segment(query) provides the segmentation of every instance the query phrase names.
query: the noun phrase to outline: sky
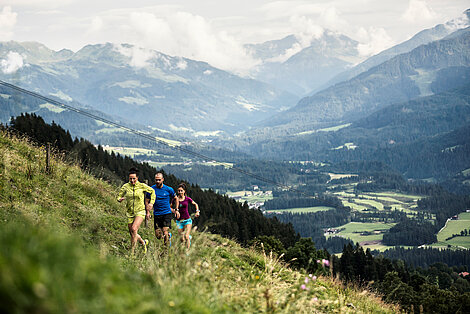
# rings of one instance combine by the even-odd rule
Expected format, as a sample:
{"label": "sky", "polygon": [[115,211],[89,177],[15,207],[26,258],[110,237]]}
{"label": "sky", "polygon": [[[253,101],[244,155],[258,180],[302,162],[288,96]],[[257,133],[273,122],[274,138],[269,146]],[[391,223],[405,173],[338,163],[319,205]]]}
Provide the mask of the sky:
{"label": "sky", "polygon": [[207,62],[216,67],[241,74],[258,63],[245,49],[244,44],[280,39],[291,34],[296,35],[305,47],[312,39],[320,37],[326,29],[346,35],[359,42],[359,51],[365,58],[410,38],[420,31],[459,17],[470,7],[470,0],[300,0],[278,1],[252,0],[131,0],[0,0],[0,41],[34,41],[39,42],[54,50],[69,49],[76,51],[88,44],[111,43],[129,43],[143,48],[155,50],[173,56],[180,56]]}

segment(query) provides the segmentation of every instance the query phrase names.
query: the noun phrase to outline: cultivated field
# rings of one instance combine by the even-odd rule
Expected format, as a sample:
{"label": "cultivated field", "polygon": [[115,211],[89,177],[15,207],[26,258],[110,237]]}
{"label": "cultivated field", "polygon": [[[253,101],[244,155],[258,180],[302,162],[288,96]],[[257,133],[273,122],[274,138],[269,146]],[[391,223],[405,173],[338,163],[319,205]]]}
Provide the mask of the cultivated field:
{"label": "cultivated field", "polygon": [[463,212],[458,215],[459,219],[457,220],[448,220],[444,228],[441,229],[437,236],[438,242],[432,245],[434,246],[445,247],[449,245],[458,247],[462,247],[470,249],[470,234],[466,236],[458,236],[448,240],[445,240],[451,237],[455,234],[460,234],[460,232],[466,229],[470,229],[470,213]]}
{"label": "cultivated field", "polygon": [[268,213],[314,213],[316,212],[327,211],[335,208],[331,207],[323,206],[316,206],[314,207],[299,208],[279,209],[275,210],[271,210],[265,211]]}
{"label": "cultivated field", "polygon": [[379,222],[373,223],[368,223],[352,222],[336,228],[334,228],[341,231],[333,235],[328,235],[328,237],[335,236],[340,236],[344,238],[349,238],[355,243],[359,243],[362,247],[366,248],[382,250],[388,248],[388,247],[381,244],[383,237],[383,233],[388,230],[396,224],[394,223],[383,223]]}

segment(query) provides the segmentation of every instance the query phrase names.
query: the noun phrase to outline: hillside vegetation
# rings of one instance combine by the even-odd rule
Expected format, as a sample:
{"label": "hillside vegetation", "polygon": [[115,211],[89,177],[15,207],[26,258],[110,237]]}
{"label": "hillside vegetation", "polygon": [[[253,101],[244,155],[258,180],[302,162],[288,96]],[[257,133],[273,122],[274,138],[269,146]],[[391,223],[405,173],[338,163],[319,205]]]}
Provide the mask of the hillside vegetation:
{"label": "hillside vegetation", "polygon": [[115,201],[117,188],[82,171],[79,166],[64,162],[59,154],[52,159],[49,174],[45,170],[45,151],[43,147],[34,147],[26,141],[0,132],[0,242],[0,312],[61,312],[103,312],[122,313],[131,311],[138,312],[210,313],[237,312],[338,312],[386,313],[393,312],[398,308],[384,304],[367,291],[343,286],[329,277],[314,278],[289,268],[274,256],[243,248],[233,241],[207,232],[194,232],[192,249],[187,252],[175,243],[167,253],[152,236],[152,228],[142,228],[140,233],[151,240],[149,253],[145,256],[140,250],[134,259],[127,256],[129,243],[123,207]]}

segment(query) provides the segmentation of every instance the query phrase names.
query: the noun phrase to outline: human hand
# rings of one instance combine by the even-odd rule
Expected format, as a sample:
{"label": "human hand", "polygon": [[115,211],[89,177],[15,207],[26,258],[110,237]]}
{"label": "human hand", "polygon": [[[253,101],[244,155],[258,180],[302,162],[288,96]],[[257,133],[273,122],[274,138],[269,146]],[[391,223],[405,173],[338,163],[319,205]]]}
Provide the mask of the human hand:
{"label": "human hand", "polygon": [[179,211],[175,211],[176,220],[177,219],[181,218],[180,217],[180,215]]}
{"label": "human hand", "polygon": [[196,211],[195,216],[196,218],[199,217],[200,213],[199,211]]}
{"label": "human hand", "polygon": [[146,210],[149,211],[151,211],[153,207],[153,204],[146,204],[145,207],[146,205]]}

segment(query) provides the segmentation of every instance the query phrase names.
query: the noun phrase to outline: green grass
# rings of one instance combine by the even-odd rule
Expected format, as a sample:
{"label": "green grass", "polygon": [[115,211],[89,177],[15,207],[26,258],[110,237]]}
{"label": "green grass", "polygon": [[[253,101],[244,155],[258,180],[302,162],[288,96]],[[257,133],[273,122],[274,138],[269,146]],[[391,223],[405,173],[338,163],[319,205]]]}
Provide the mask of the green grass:
{"label": "green grass", "polygon": [[361,205],[361,204],[365,205],[370,208],[375,209],[382,211],[384,209],[384,205],[380,202],[374,200],[368,199],[355,199],[354,201],[359,204]]}
{"label": "green grass", "polygon": [[239,201],[244,202],[252,203],[257,202],[265,202],[265,201],[273,199],[272,191],[249,191],[244,190],[240,191],[227,191],[226,194],[230,197],[240,197]]}
{"label": "green grass", "polygon": [[293,270],[274,256],[242,247],[233,241],[209,233],[197,231],[193,233],[192,246],[189,252],[179,244],[176,236],[169,251],[153,237],[152,228],[141,228],[139,234],[151,240],[149,251],[145,256],[139,246],[133,259],[128,257],[129,241],[124,207],[116,201],[117,188],[82,171],[77,166],[53,157],[50,174],[45,173],[45,148],[32,147],[23,140],[7,137],[0,132],[0,244],[0,311],[15,313],[130,313],[264,313],[303,313],[307,312],[328,313],[392,313],[397,311],[397,307],[385,304],[366,290],[342,285],[333,278],[321,277],[308,283],[308,291],[300,288],[307,274]]}
{"label": "green grass", "polygon": [[374,233],[374,231],[385,231],[389,229],[395,225],[394,223],[383,223],[379,222],[375,223],[368,223],[352,222],[336,228],[342,230],[337,234],[333,236],[339,236],[351,239],[354,243],[358,243],[365,248],[370,248],[372,249],[380,247],[381,250],[387,247],[382,245],[381,246],[380,242],[383,238],[383,234],[379,234],[361,235],[362,232],[369,232]]}
{"label": "green grass", "polygon": [[414,195],[409,195],[393,192],[384,192],[378,193],[372,192],[364,193],[356,195],[348,191],[342,191],[333,193],[342,201],[343,205],[349,207],[355,211],[383,211],[386,207],[390,207],[391,210],[397,210],[405,212],[410,218],[417,213],[417,201],[422,197]]}
{"label": "green grass", "polygon": [[447,246],[447,245],[463,247],[470,249],[470,236],[459,236],[449,240],[445,240],[450,237],[454,234],[460,234],[461,230],[470,229],[470,213],[463,212],[459,214],[459,220],[449,220],[446,225],[437,235],[438,243],[434,245],[441,246]]}
{"label": "green grass", "polygon": [[273,210],[269,210],[265,212],[270,213],[282,213],[286,212],[291,213],[313,213],[317,212],[326,211],[334,209],[333,207],[321,206],[316,206],[316,207],[296,208],[285,209]]}

